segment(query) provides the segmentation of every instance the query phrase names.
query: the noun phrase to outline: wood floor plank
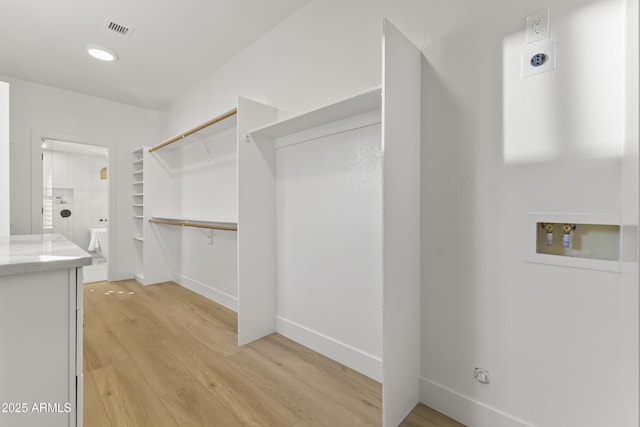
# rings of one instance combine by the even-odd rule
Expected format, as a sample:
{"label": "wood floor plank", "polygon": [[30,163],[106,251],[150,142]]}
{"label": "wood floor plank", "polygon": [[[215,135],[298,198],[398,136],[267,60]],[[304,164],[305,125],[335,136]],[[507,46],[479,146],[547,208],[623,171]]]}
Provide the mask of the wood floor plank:
{"label": "wood floor plank", "polygon": [[176,286],[175,282],[168,282],[156,284],[149,286],[144,286],[132,279],[132,291],[138,293],[146,298],[151,298],[154,302],[154,304],[160,307],[162,306],[166,307],[174,304],[178,301],[182,303],[186,302],[181,295],[181,288],[188,292],[191,292],[181,286]]}
{"label": "wood floor plank", "polygon": [[[351,408],[353,412],[367,424],[374,425],[381,419],[381,384],[369,379],[369,387],[359,389],[349,386],[349,381],[345,381],[345,374],[355,375],[347,368],[339,369],[337,363],[332,361],[333,368],[330,373],[318,367],[318,363],[326,358],[314,352],[314,357],[306,359],[301,357],[300,350],[301,345],[287,341],[285,346],[282,339],[275,340],[273,336],[268,336],[263,339],[250,343],[247,347],[262,355],[285,372],[303,382],[317,393],[323,400],[332,402],[336,405],[342,405]],[[363,377],[360,373],[356,376]]]}
{"label": "wood floor plank", "polygon": [[303,361],[310,364],[331,376],[335,378],[340,378],[343,380],[342,389],[351,390],[355,393],[364,393],[373,405],[379,408],[382,408],[382,384],[374,380],[328,358],[278,333],[274,333],[264,338],[279,344],[283,347],[283,348],[296,353]]}
{"label": "wood floor plank", "polygon": [[159,396],[163,396],[176,390],[192,382],[193,378],[179,361],[153,336],[144,329],[145,323],[133,320],[120,322],[110,326],[117,339],[150,385]]}
{"label": "wood floor plank", "polygon": [[115,294],[116,290],[112,286],[108,286],[103,282],[97,282],[84,285],[85,293],[85,309],[92,308],[99,314],[106,324],[114,323],[132,318],[136,315],[125,306],[116,302]]}
{"label": "wood floor plank", "polygon": [[179,426],[174,420],[153,390],[147,383],[132,361],[129,360],[98,369],[92,373],[100,396],[105,406],[112,425],[120,427],[175,427]]}
{"label": "wood floor plank", "polygon": [[284,406],[289,408],[293,412],[303,421],[314,426],[359,426],[370,425],[347,407],[331,399],[327,399],[315,389],[302,380],[283,369],[278,363],[273,361],[251,349],[247,348],[227,358],[229,362],[238,370],[244,374],[258,387],[270,394]]}
{"label": "wood floor plank", "polygon": [[110,292],[113,296],[120,300],[123,300],[136,297],[143,296],[151,296],[146,290],[144,286],[140,285],[137,281],[133,280],[123,280],[125,281],[112,282],[108,282],[106,286],[106,291]]}
{"label": "wood floor plank", "polygon": [[124,305],[130,313],[135,313],[129,318],[141,321],[146,321],[151,328],[148,332],[159,338],[166,336],[179,335],[183,334],[185,330],[168,317],[167,312],[167,307],[158,304],[155,299],[139,294],[134,298],[130,298],[120,301],[120,304]]}
{"label": "wood floor plank", "polygon": [[226,427],[243,426],[244,424],[239,420],[221,403],[213,396],[208,391],[203,385],[196,381],[196,382],[181,388],[175,392],[161,398],[178,423],[182,427],[222,426]]}
{"label": "wood floor plank", "polygon": [[245,426],[290,426],[299,419],[296,415],[263,390],[257,387],[228,363],[222,355],[216,355],[206,346],[193,337],[187,335],[182,337],[176,337],[163,341],[164,345],[181,361],[198,381],[205,386],[216,399],[224,404]]}
{"label": "wood floor plank", "polygon": [[205,298],[187,290],[191,295],[192,297],[187,300],[188,304],[201,314],[208,315],[224,325],[230,330],[237,334],[237,324],[238,326],[237,313],[219,304],[211,304],[211,302]]}
{"label": "wood floor plank", "polygon": [[127,353],[116,338],[112,331],[103,320],[100,314],[85,303],[84,316],[83,369],[88,372],[125,360],[129,357]]}
{"label": "wood floor plank", "polygon": [[443,414],[436,411],[422,404],[418,404],[410,414],[405,419],[400,425],[399,427],[465,427],[464,425],[459,423]]}
{"label": "wood floor plank", "polygon": [[215,353],[226,356],[236,353],[239,349],[237,345],[237,334],[220,325],[220,323],[203,316],[201,316],[188,305],[178,304],[167,308],[165,314],[176,325],[180,326],[184,330],[211,349]]}
{"label": "wood floor plank", "polygon": [[[84,364],[85,376],[85,427],[203,426],[276,426],[280,427],[353,426],[380,426],[381,388],[380,384],[281,335],[274,334],[239,348],[237,344],[237,314],[172,282],[145,287],[133,280],[117,282],[97,282],[84,286],[85,342]],[[419,404],[400,426],[407,427],[459,427],[463,425]]]}
{"label": "wood floor plank", "polygon": [[109,419],[102,401],[100,397],[92,376],[90,373],[85,373],[84,378],[83,420],[85,426],[90,427],[113,427]]}

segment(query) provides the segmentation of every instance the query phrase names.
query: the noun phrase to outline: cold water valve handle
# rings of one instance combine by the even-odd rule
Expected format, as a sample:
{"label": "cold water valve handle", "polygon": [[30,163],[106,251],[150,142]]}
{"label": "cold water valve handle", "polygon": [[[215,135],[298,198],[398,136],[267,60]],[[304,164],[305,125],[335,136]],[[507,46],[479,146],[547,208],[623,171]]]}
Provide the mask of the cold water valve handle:
{"label": "cold water valve handle", "polygon": [[553,245],[553,229],[554,227],[552,223],[543,223],[541,224],[542,228],[546,230],[546,245],[549,246]]}
{"label": "cold water valve handle", "polygon": [[564,224],[563,227],[563,239],[562,246],[565,248],[569,248],[571,245],[571,232],[576,229],[576,224]]}

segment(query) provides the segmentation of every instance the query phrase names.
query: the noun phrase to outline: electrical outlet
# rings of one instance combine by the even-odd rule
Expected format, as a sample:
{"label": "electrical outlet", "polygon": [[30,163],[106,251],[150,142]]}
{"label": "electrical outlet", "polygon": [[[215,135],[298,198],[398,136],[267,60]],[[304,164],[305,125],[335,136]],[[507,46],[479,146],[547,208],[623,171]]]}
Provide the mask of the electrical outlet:
{"label": "electrical outlet", "polygon": [[550,34],[549,15],[549,10],[545,9],[527,17],[526,43],[531,43],[548,38],[549,38]]}
{"label": "electrical outlet", "polygon": [[523,78],[551,71],[556,70],[557,66],[557,44],[553,41],[548,41],[548,42],[536,44],[526,48],[521,55],[521,77]]}

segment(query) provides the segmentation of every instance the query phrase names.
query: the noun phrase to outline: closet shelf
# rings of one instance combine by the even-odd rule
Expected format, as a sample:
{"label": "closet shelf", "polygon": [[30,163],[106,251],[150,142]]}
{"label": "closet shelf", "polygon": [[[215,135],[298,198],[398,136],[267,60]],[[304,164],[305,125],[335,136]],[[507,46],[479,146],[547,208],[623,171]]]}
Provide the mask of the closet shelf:
{"label": "closet shelf", "polygon": [[143,237],[139,236],[134,236],[133,239],[137,241],[142,242],[144,241]]}
{"label": "closet shelf", "polygon": [[134,171],[133,175],[139,175],[144,173],[144,171],[142,170],[140,170],[135,172]]}
{"label": "closet shelf", "polygon": [[334,122],[349,117],[381,109],[382,101],[382,92],[381,87],[377,87],[359,95],[304,113],[252,130],[249,134],[264,135],[274,138],[276,138],[292,134]]}
{"label": "closet shelf", "polygon": [[141,158],[131,163],[134,165],[142,164],[143,163],[143,159]]}
{"label": "closet shelf", "polygon": [[237,223],[235,222],[221,221],[213,219],[184,218],[174,217],[159,217],[155,216],[149,219],[150,223],[169,225],[192,227],[199,228],[237,231]]}
{"label": "closet shelf", "polygon": [[133,218],[138,219],[143,219],[144,217],[140,215],[134,215]]}
{"label": "closet shelf", "polygon": [[230,110],[200,125],[170,139],[152,147],[148,150],[150,153],[156,150],[160,149],[176,142],[180,141],[189,136],[193,134],[217,123],[222,122],[226,119],[236,115],[237,113],[237,107]]}
{"label": "closet shelf", "polygon": [[138,194],[134,194],[131,196],[136,197],[143,197],[144,195],[144,193],[136,193]]}
{"label": "closet shelf", "polygon": [[134,182],[133,185],[141,185],[145,182],[143,181],[137,181],[139,182]]}
{"label": "closet shelf", "polygon": [[144,207],[144,204],[134,204],[131,206],[136,207]]}

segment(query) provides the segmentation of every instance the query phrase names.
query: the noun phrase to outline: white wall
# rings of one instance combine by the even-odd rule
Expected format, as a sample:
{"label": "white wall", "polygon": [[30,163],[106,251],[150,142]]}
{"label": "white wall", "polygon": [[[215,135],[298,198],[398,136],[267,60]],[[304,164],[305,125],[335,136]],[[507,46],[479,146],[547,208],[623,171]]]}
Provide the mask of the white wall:
{"label": "white wall", "polygon": [[[638,376],[626,373],[636,372],[638,335],[630,335],[638,321],[638,302],[623,285],[619,274],[526,263],[523,242],[534,230],[525,228],[526,212],[607,213],[622,217],[622,186],[637,193],[639,184],[624,173],[623,155],[625,108],[625,2],[616,0],[554,2],[551,12],[551,37],[558,42],[558,71],[524,79],[520,79],[520,54],[524,47],[524,25],[527,14],[547,6],[546,2],[531,2],[526,5],[497,1],[471,8],[473,19],[441,41],[443,54],[424,77],[423,224],[427,224],[423,236],[423,398],[471,425],[518,425],[517,419],[533,425],[637,426]],[[491,384],[484,386],[472,379],[476,365],[491,371]],[[589,52],[607,50],[607,61],[589,61]],[[637,288],[637,254],[628,259],[629,271],[635,271]],[[626,219],[637,225],[638,215]],[[596,35],[590,31],[595,24],[600,29]],[[491,14],[500,9],[499,21]]]}
{"label": "white wall", "polygon": [[9,84],[5,82],[0,81],[0,235],[10,235],[10,140],[9,136],[10,132],[9,91]]}
{"label": "white wall", "polygon": [[382,150],[380,116],[378,111],[373,123],[335,134],[326,135],[316,131],[310,140],[276,149],[277,319],[279,330],[326,354],[338,354],[344,358],[344,363],[380,381],[382,375],[381,362],[382,354]]}
{"label": "white wall", "polygon": [[[177,176],[179,192],[179,205],[183,216],[194,218],[207,218],[220,221],[237,222],[237,157],[236,150],[237,136],[234,119],[227,119],[234,122],[232,127],[205,138],[208,154],[200,144],[191,144],[190,149],[195,151],[200,161],[185,159],[185,171]],[[209,238],[198,230],[193,228],[185,228],[181,233],[181,264],[175,273],[178,282],[216,301],[237,312],[238,281],[237,276],[237,233],[233,231],[218,230],[206,231],[205,235],[212,232],[213,240],[209,245]]]}
{"label": "white wall", "polygon": [[[626,19],[624,0],[560,0],[552,3],[551,36],[560,43],[557,72],[521,81],[518,68],[526,15],[548,6],[546,2],[411,0],[316,1],[311,3],[184,94],[165,110],[163,136],[169,136],[199,123],[234,105],[237,94],[276,106],[281,112],[301,112],[379,85],[381,21],[385,15],[421,49],[425,57],[423,81],[422,232],[422,400],[472,426],[523,425],[638,425],[638,343],[637,253],[623,249],[625,275],[525,263],[522,248],[526,211],[601,212],[622,216],[634,245],[638,221],[636,197],[625,199],[622,194],[637,194],[637,127],[624,142],[625,116],[634,123],[638,116],[625,111],[626,71],[625,24],[637,38],[637,10]],[[490,370],[491,384],[482,386],[472,376],[476,365]],[[605,61],[593,61],[593,50],[606,53]],[[637,47],[628,55],[637,60]]]}
{"label": "white wall", "polygon": [[[145,161],[145,216],[152,216],[197,219],[226,222],[237,222],[237,167],[235,118],[231,117],[224,122],[225,128],[220,130],[221,124],[212,126],[172,145],[149,154]],[[232,309],[237,311],[237,240],[235,231],[217,230],[204,230],[188,227],[176,227],[154,224],[145,224],[145,260],[144,271],[145,283],[173,280]],[[213,237],[210,243],[209,232]]]}
{"label": "white wall", "polygon": [[32,141],[40,136],[45,136],[98,145],[108,146],[110,150],[110,169],[111,173],[110,201],[114,214],[108,219],[117,236],[110,237],[115,244],[110,245],[111,257],[110,269],[113,273],[111,279],[122,279],[132,277],[135,251],[131,237],[135,233],[130,206],[132,202],[131,151],[144,144],[157,140],[158,116],[156,112],[12,78],[0,77],[11,84],[11,187],[11,212],[12,234],[31,234],[32,215],[37,215],[39,210],[33,201],[42,198],[37,194],[31,197],[32,157],[39,154],[33,152]]}

